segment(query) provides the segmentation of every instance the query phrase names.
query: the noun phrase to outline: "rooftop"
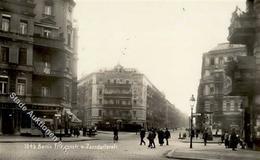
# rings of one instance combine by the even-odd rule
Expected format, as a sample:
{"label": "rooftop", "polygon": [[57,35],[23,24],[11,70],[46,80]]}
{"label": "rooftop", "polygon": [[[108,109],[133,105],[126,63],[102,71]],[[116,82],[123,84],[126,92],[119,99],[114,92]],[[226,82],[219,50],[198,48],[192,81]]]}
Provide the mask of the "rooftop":
{"label": "rooftop", "polygon": [[217,45],[217,46],[210,50],[211,51],[216,51],[223,50],[232,49],[245,48],[245,45],[239,44],[235,44],[225,43],[221,43]]}

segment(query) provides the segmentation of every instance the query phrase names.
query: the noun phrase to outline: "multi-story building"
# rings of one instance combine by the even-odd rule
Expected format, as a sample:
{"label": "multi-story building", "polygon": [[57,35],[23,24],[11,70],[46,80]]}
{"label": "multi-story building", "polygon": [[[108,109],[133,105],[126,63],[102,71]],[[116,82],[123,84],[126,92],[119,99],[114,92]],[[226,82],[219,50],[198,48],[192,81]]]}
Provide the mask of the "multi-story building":
{"label": "multi-story building", "polygon": [[[129,129],[135,125],[153,127],[165,127],[172,120],[165,120],[167,111],[166,102],[167,102],[169,106],[174,106],[167,101],[165,97],[146,77],[146,76],[138,72],[134,69],[124,68],[120,65],[116,65],[113,70],[108,70],[92,73],[80,79],[78,83],[78,103],[81,109],[83,124],[86,128],[93,125],[103,128],[110,127],[115,124],[119,124],[120,128],[125,129]],[[168,110],[176,109],[173,107],[168,107]]]}
{"label": "multi-story building", "polygon": [[232,44],[226,43],[222,43],[208,52],[203,55],[203,61],[202,65],[201,78],[198,92],[197,105],[196,111],[202,114],[202,116],[198,117],[196,122],[198,129],[202,130],[206,128],[210,128],[220,132],[217,133],[221,134],[221,131],[227,131],[235,127],[239,132],[243,132],[243,127],[241,127],[243,123],[243,113],[241,107],[242,101],[246,98],[238,96],[228,96],[224,95],[224,86],[228,80],[225,75],[225,67],[227,66],[227,62],[238,59],[236,57],[245,56],[246,54],[246,49],[244,45]]}
{"label": "multi-story building", "polygon": [[245,123],[244,127],[246,131],[245,135],[245,139],[249,147],[251,147],[254,149],[260,150],[260,51],[260,36],[259,31],[260,23],[260,0],[246,0],[247,7],[245,12],[243,12],[238,8],[233,12],[231,20],[231,24],[229,28],[229,33],[228,40],[233,44],[242,44],[246,45],[247,49],[247,56],[239,59],[229,66],[229,75],[232,79],[232,83],[231,92],[227,92],[231,95],[242,95],[247,96],[249,106],[245,108]]}
{"label": "multi-story building", "polygon": [[[23,103],[25,103],[29,110],[33,110],[36,115],[44,120],[46,124],[51,128],[57,126],[54,115],[59,112],[66,116],[66,112],[71,115],[70,110],[76,103],[77,73],[76,62],[77,61],[76,40],[77,36],[72,17],[75,2],[71,0],[0,0],[0,21],[1,25],[0,32],[0,120],[0,134],[17,134],[24,133],[33,134],[35,127],[30,118],[16,106],[14,102],[8,96],[14,91]],[[64,122],[68,119],[63,117]]]}

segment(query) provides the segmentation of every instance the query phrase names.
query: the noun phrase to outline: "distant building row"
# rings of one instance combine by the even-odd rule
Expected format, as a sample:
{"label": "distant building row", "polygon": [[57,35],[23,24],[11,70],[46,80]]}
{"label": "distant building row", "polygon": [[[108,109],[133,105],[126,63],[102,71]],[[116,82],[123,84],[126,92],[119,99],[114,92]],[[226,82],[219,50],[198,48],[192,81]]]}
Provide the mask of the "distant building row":
{"label": "distant building row", "polygon": [[123,68],[121,65],[117,65],[114,69],[105,71],[95,72],[80,79],[78,83],[78,99],[79,111],[81,111],[81,118],[82,116],[84,126],[90,126],[95,125],[102,128],[112,127],[110,125],[118,124],[123,129],[130,129],[137,126],[150,127],[177,127],[184,123],[183,115],[181,115],[174,105],[167,101],[164,95],[148,80],[146,76],[138,72],[134,69]]}

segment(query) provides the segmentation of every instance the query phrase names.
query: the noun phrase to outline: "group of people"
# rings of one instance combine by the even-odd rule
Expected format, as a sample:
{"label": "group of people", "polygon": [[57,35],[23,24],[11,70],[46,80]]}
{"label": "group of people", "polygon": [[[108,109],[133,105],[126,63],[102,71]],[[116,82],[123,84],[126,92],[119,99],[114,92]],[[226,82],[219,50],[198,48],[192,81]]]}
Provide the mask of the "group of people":
{"label": "group of people", "polygon": [[232,129],[231,133],[230,133],[227,131],[224,132],[224,134],[222,134],[221,138],[222,144],[224,141],[225,147],[226,148],[232,148],[232,150],[236,150],[236,149],[239,143],[242,148],[246,147],[245,146],[244,143],[240,138],[240,136],[236,133],[235,129]]}
{"label": "group of people", "polygon": [[[148,147],[150,148],[154,148],[156,147],[155,142],[156,141],[154,141],[157,135],[158,133],[158,140],[161,147],[164,143],[164,138],[166,141],[166,145],[170,145],[169,144],[168,140],[171,136],[170,132],[167,127],[164,132],[162,129],[157,130],[152,128],[153,129],[148,129],[148,133],[147,138],[149,142]],[[146,143],[144,139],[146,134],[146,132],[144,128],[142,128],[140,132],[140,145],[144,144],[145,146],[146,144]],[[157,131],[157,134],[156,133]]]}
{"label": "group of people", "polygon": [[78,127],[73,127],[71,128],[70,129],[70,134],[74,136],[74,137],[77,136],[77,139],[79,137],[80,133],[80,128]]}

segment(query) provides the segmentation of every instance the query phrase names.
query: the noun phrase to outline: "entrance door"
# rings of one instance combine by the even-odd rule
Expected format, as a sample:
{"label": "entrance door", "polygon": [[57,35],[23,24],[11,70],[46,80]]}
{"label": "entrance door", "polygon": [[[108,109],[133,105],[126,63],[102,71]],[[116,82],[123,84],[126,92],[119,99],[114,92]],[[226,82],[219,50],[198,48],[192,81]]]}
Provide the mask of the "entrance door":
{"label": "entrance door", "polygon": [[14,114],[12,110],[8,110],[4,109],[3,111],[2,109],[2,130],[3,134],[14,134],[14,128],[13,124]]}

